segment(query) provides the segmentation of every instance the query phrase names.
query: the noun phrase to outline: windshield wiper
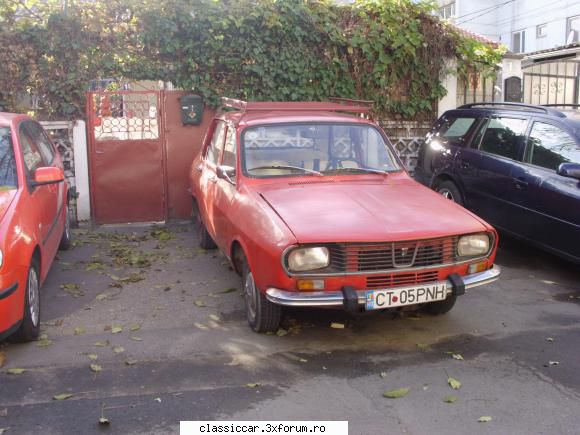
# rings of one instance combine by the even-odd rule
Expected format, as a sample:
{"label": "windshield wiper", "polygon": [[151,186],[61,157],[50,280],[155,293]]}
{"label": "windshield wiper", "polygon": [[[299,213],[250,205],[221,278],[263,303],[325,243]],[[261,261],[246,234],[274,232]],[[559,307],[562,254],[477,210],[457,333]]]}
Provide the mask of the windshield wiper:
{"label": "windshield wiper", "polygon": [[370,173],[375,173],[383,175],[388,175],[388,173],[389,172],[376,169],[360,167],[356,168],[352,168],[345,167],[341,168],[337,168],[332,170],[326,171],[324,172],[329,172],[338,173],[342,171],[347,172],[353,172],[358,171]]}
{"label": "windshield wiper", "polygon": [[248,169],[248,171],[258,170],[265,169],[280,169],[299,170],[319,176],[324,176],[321,172],[304,168],[295,166],[287,165],[268,165],[264,166],[261,166]]}

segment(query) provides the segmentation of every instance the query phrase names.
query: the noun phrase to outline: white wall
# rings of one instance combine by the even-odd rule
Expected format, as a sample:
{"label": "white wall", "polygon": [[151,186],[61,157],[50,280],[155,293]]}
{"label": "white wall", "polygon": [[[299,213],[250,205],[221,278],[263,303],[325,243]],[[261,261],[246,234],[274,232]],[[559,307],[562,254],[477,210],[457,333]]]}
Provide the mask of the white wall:
{"label": "white wall", "polygon": [[[513,32],[522,30],[526,30],[525,41],[525,52],[529,52],[551,48],[567,44],[566,23],[568,17],[580,15],[580,0],[515,0],[510,3],[502,5],[507,0],[456,0],[456,17],[454,21],[458,26],[506,44],[511,51],[513,49],[511,38]],[[547,23],[547,35],[542,38],[536,38],[536,25]],[[438,0],[439,5],[447,4],[451,0]],[[468,16],[464,16],[473,12],[477,12]]]}

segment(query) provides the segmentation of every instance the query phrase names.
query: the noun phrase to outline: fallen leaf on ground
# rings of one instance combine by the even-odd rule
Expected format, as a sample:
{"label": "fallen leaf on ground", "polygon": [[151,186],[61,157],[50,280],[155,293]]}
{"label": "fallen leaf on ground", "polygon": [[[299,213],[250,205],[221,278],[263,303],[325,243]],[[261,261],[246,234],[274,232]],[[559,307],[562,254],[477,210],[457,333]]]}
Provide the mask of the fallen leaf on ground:
{"label": "fallen leaf on ground", "polygon": [[89,354],[87,355],[90,360],[94,361],[98,359],[98,355],[96,354]]}
{"label": "fallen leaf on ground", "polygon": [[159,397],[158,397],[153,400],[159,403],[163,402],[161,401],[163,400]]}
{"label": "fallen leaf on ground", "polygon": [[64,393],[60,394],[53,396],[53,400],[55,400],[59,401],[68,399],[72,397],[74,395],[71,393]]}
{"label": "fallen leaf on ground", "polygon": [[453,403],[457,401],[458,399],[458,397],[454,395],[449,395],[445,397],[444,397],[443,401],[446,403]]}
{"label": "fallen leaf on ground", "polygon": [[126,350],[121,346],[116,346],[114,347],[113,348],[113,352],[116,354],[122,353]]}
{"label": "fallen leaf on ground", "polygon": [[26,369],[20,368],[12,368],[7,370],[7,373],[13,375],[20,375],[26,372]]}
{"label": "fallen leaf on ground", "polygon": [[550,337],[548,337],[547,336],[546,341],[550,342],[554,342],[554,338]]}
{"label": "fallen leaf on ground", "polygon": [[111,329],[111,333],[113,334],[117,334],[122,332],[123,330],[124,329],[120,326],[113,326]]}
{"label": "fallen leaf on ground", "polygon": [[288,334],[288,331],[284,329],[281,328],[277,330],[276,335],[280,337],[282,337]]}
{"label": "fallen leaf on ground", "polygon": [[220,316],[219,316],[215,314],[211,314],[209,315],[210,319],[211,319],[217,322],[217,321],[221,321],[221,320]]}
{"label": "fallen leaf on ground", "polygon": [[95,299],[98,301],[102,301],[107,299],[108,297],[109,296],[105,293],[100,293],[102,294],[98,294]]}
{"label": "fallen leaf on ground", "polygon": [[193,324],[198,328],[203,330],[207,330],[209,329],[206,325],[196,322]]}
{"label": "fallen leaf on ground", "polygon": [[74,335],[81,335],[85,333],[86,331],[85,329],[81,327],[76,327],[78,328],[74,328]]}
{"label": "fallen leaf on ground", "polygon": [[139,325],[133,325],[130,329],[130,331],[134,331],[133,332],[137,331],[141,329],[141,326]]}
{"label": "fallen leaf on ground", "polygon": [[558,361],[550,361],[547,363],[551,366],[556,366],[560,364]]}
{"label": "fallen leaf on ground", "polygon": [[303,363],[309,362],[308,361],[308,360],[303,358],[300,358],[299,361]]}
{"label": "fallen leaf on ground", "polygon": [[90,367],[91,371],[96,372],[101,372],[103,367],[97,364],[91,364]]}
{"label": "fallen leaf on ground", "polygon": [[447,379],[449,385],[452,389],[456,389],[456,390],[460,389],[462,385],[461,382],[456,379],[452,377],[448,377],[448,381]]}
{"label": "fallen leaf on ground", "polygon": [[478,420],[478,422],[488,422],[492,421],[492,417],[490,416],[481,416]]}
{"label": "fallen leaf on ground", "polygon": [[195,300],[194,303],[196,306],[201,307],[205,307],[207,306],[204,301],[200,300]]}
{"label": "fallen leaf on ground", "polygon": [[331,328],[338,329],[344,329],[345,327],[344,323],[332,322],[330,325]]}
{"label": "fallen leaf on ground", "polygon": [[5,363],[7,358],[6,359],[6,354],[4,352],[0,352],[0,368],[2,368],[3,367]]}
{"label": "fallen leaf on ground", "polygon": [[235,288],[231,287],[233,288],[228,288],[224,290],[215,293],[220,294],[225,294],[232,293],[237,291],[237,288]]}
{"label": "fallen leaf on ground", "polygon": [[104,425],[109,425],[110,423],[110,421],[106,418],[104,417],[100,417],[99,420],[99,424]]}
{"label": "fallen leaf on ground", "polygon": [[108,340],[104,342],[102,341],[98,341],[94,343],[94,346],[99,347],[105,347],[109,344]]}
{"label": "fallen leaf on ground", "polygon": [[91,271],[95,270],[104,269],[105,265],[100,262],[92,262],[87,265],[85,270],[87,271]]}
{"label": "fallen leaf on ground", "polygon": [[385,378],[387,377],[387,372],[381,372],[379,376],[384,379]]}
{"label": "fallen leaf on ground", "polygon": [[245,385],[249,388],[255,388],[261,385],[258,383],[249,383]]}
{"label": "fallen leaf on ground", "polygon": [[125,364],[129,366],[134,365],[137,363],[137,360],[131,359],[127,359],[126,361],[125,359]]}
{"label": "fallen leaf on ground", "polygon": [[49,339],[45,338],[46,339],[42,339],[38,341],[37,342],[37,346],[40,347],[48,347],[52,345],[53,341]]}
{"label": "fallen leaf on ground", "polygon": [[401,398],[407,395],[409,391],[409,388],[400,388],[392,390],[383,393],[384,398],[390,398],[394,399],[397,398]]}
{"label": "fallen leaf on ground", "polygon": [[132,340],[135,341],[143,341],[143,339],[141,337],[133,336],[129,338]]}
{"label": "fallen leaf on ground", "polygon": [[452,354],[452,357],[453,359],[463,361],[464,359],[462,355],[460,354]]}
{"label": "fallen leaf on ground", "polygon": [[417,343],[416,345],[419,349],[423,350],[428,348],[428,344],[422,343]]}

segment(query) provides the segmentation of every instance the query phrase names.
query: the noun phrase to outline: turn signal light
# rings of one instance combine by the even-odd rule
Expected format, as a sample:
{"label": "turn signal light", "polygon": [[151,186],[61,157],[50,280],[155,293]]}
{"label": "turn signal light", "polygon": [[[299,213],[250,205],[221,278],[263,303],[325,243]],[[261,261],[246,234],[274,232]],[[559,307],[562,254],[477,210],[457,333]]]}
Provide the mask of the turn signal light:
{"label": "turn signal light", "polygon": [[487,263],[488,262],[484,261],[482,262],[474,263],[469,265],[468,270],[468,274],[472,274],[482,272],[486,270],[487,268]]}
{"label": "turn signal light", "polygon": [[298,280],[297,282],[297,286],[298,290],[323,290],[324,288],[324,280]]}

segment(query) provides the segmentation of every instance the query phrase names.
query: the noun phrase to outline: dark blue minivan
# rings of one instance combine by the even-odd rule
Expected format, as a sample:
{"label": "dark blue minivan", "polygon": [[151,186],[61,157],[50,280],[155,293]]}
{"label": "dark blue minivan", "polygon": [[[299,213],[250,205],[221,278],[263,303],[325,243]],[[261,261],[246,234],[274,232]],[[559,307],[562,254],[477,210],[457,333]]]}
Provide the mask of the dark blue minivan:
{"label": "dark blue minivan", "polygon": [[415,179],[469,209],[499,229],[530,242],[569,260],[580,263],[580,111],[513,103],[474,103],[445,112],[433,127],[420,151],[415,174]]}

